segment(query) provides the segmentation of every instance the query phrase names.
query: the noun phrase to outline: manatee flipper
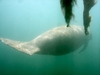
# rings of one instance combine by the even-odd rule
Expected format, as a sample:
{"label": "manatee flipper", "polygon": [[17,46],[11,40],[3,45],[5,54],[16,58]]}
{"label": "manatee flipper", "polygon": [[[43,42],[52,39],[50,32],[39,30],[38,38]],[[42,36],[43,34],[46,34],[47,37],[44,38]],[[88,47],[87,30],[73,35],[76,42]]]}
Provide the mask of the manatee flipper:
{"label": "manatee flipper", "polygon": [[87,37],[88,37],[88,39],[84,44],[83,48],[81,49],[79,53],[83,52],[88,46],[89,40],[93,39],[92,38],[91,32]]}
{"label": "manatee flipper", "polygon": [[85,43],[82,49],[82,51],[81,49],[79,53],[83,52],[87,47],[88,45],[88,43]]}
{"label": "manatee flipper", "polygon": [[29,42],[24,42],[12,40],[4,38],[0,38],[1,41],[5,44],[17,50],[25,53],[31,55],[38,51],[39,50],[34,44],[34,46],[28,43]]}

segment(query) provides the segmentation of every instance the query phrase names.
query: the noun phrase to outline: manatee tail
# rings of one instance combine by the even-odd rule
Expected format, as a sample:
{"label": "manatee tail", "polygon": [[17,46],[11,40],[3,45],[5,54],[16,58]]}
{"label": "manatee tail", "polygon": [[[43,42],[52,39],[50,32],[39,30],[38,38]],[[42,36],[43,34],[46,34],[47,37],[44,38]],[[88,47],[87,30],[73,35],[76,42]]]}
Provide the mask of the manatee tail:
{"label": "manatee tail", "polygon": [[34,44],[32,46],[30,43],[26,42],[17,41],[4,38],[0,38],[0,41],[9,46],[17,50],[25,53],[31,55],[35,53],[39,50]]}

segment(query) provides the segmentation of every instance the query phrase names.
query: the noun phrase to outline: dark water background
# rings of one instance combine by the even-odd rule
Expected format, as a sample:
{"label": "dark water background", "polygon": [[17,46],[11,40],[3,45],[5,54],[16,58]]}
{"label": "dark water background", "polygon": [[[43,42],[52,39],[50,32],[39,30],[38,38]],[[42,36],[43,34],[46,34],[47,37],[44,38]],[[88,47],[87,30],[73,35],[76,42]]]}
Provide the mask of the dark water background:
{"label": "dark water background", "polygon": [[[92,16],[92,20],[90,29],[92,34],[92,39],[89,43],[88,47],[84,52],[80,53],[78,52],[82,49],[81,48],[74,52],[66,55],[60,56],[39,55],[34,55],[30,56],[26,54],[20,52],[0,42],[0,75],[100,75],[100,0],[98,0],[98,3],[94,6],[90,12],[90,13]],[[59,0],[0,0],[0,37],[8,38],[10,39],[23,41],[27,41],[31,40],[42,33],[54,27],[59,26],[65,24],[64,18],[60,8],[60,5]],[[77,4],[74,8],[75,20],[72,20],[71,24],[83,25],[81,24],[83,24],[82,20],[83,20],[82,16],[83,8],[83,4],[82,0],[77,0]]]}

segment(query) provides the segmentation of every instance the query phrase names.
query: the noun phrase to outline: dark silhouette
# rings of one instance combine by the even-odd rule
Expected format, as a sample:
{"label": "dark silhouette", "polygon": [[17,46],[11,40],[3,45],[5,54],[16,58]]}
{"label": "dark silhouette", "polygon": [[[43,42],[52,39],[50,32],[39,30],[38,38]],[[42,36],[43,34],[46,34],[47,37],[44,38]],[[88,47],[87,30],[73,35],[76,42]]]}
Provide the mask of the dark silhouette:
{"label": "dark silhouette", "polygon": [[94,0],[83,0],[84,5],[83,18],[83,22],[85,33],[87,36],[89,33],[88,28],[90,25],[91,20],[91,16],[89,14],[90,9],[96,4],[96,1]]}
{"label": "dark silhouette", "polygon": [[[83,0],[84,7],[83,16],[83,22],[85,33],[87,36],[89,33],[88,28],[90,25],[91,20],[91,16],[89,14],[90,9],[96,4],[96,1],[94,0]],[[69,27],[70,21],[73,16],[74,18],[73,12],[72,14],[72,9],[74,5],[75,3],[76,5],[76,0],[60,0],[61,7],[64,13],[65,20],[67,24],[67,27]]]}
{"label": "dark silhouette", "polygon": [[73,16],[74,18],[74,14],[72,12],[72,8],[76,2],[76,0],[60,0],[61,7],[64,14],[65,20],[67,24],[67,27],[69,27],[70,21]]}

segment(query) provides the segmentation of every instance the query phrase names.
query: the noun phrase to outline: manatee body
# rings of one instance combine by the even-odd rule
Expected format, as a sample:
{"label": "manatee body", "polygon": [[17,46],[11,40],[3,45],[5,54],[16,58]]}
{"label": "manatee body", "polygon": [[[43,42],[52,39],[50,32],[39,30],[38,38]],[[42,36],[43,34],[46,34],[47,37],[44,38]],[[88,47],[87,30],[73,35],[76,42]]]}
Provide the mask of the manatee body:
{"label": "manatee body", "polygon": [[30,55],[34,54],[38,54],[53,55],[62,55],[67,54],[76,50],[83,45],[85,45],[89,39],[86,35],[85,35],[83,26],[70,25],[72,26],[68,27],[64,26],[59,26],[47,31],[48,32],[45,32],[34,39],[30,41],[26,42],[17,41],[4,38],[0,38],[1,41],[6,44],[14,48],[15,48],[15,49],[28,54]]}

